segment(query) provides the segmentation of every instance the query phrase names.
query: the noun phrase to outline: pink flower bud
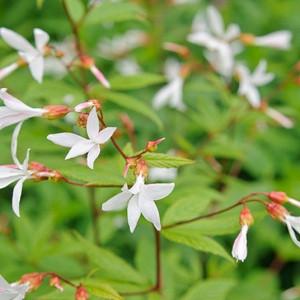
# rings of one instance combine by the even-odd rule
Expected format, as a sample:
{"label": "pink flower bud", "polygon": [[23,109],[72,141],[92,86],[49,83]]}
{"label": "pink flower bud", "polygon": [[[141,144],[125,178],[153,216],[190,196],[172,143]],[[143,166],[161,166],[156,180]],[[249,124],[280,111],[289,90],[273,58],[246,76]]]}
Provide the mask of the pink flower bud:
{"label": "pink flower bud", "polygon": [[47,111],[42,116],[50,120],[55,119],[63,118],[66,115],[70,112],[71,112],[71,109],[68,107],[64,105],[50,105],[43,108],[44,109]]}
{"label": "pink flower bud", "polygon": [[272,218],[277,219],[283,221],[284,221],[286,216],[289,215],[288,211],[281,205],[277,203],[273,202],[271,202],[266,205],[267,211],[270,215]]}
{"label": "pink flower bud", "polygon": [[166,139],[164,138],[164,137],[157,140],[153,141],[149,141],[146,146],[146,150],[149,152],[153,152],[157,150],[157,146]]}
{"label": "pink flower bud", "polygon": [[28,283],[30,285],[30,289],[33,290],[34,290],[38,289],[41,285],[45,277],[45,273],[30,273],[22,276],[19,282],[22,284],[24,283]]}
{"label": "pink flower bud", "polygon": [[89,295],[86,289],[80,284],[77,288],[76,291],[75,296],[75,300],[87,300],[89,297]]}
{"label": "pink flower bud", "polygon": [[242,210],[240,214],[240,223],[242,226],[245,225],[249,226],[253,224],[254,220],[254,219],[248,207],[245,206]]}
{"label": "pink flower bud", "polygon": [[148,167],[146,161],[143,159],[139,159],[137,162],[136,166],[135,173],[137,176],[140,175],[142,175],[144,178],[148,176]]}
{"label": "pink flower bud", "polygon": [[282,192],[274,191],[271,192],[267,194],[269,195],[267,195],[270,200],[276,203],[281,204],[285,204],[283,203],[287,202],[288,198],[286,194],[287,193]]}
{"label": "pink flower bud", "polygon": [[92,108],[95,107],[97,111],[98,110],[102,107],[101,106],[98,100],[92,99],[94,100],[89,100],[85,102],[79,104],[74,108],[75,112],[81,112],[86,109],[88,108]]}
{"label": "pink flower bud", "polygon": [[54,275],[54,276],[51,277],[50,282],[50,286],[52,286],[56,288],[62,292],[64,290],[61,284],[61,281],[59,277]]}

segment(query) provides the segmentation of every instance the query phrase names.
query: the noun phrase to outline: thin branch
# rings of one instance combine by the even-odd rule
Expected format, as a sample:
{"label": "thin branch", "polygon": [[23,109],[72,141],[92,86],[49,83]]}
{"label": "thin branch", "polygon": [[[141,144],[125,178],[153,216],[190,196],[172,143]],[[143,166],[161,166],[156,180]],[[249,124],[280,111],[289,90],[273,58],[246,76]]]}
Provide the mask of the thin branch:
{"label": "thin branch", "polygon": [[120,188],[124,185],[116,184],[94,184],[82,183],[74,181],[70,179],[64,177],[62,180],[67,183],[75,186],[91,188]]}
{"label": "thin branch", "polygon": [[96,201],[96,191],[94,187],[92,188],[88,188],[88,190],[90,206],[92,220],[92,224],[94,237],[94,241],[96,245],[100,245],[100,237],[98,223],[98,218],[100,214],[100,210],[97,208]]}

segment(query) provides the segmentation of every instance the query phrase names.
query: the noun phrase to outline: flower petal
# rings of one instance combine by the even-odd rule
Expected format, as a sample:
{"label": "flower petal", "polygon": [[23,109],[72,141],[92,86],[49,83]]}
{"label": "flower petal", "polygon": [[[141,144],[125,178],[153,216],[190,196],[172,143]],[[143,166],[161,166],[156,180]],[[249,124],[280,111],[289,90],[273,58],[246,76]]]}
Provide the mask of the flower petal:
{"label": "flower petal", "polygon": [[87,121],[87,125],[86,126],[88,137],[92,140],[94,140],[97,136],[99,132],[100,129],[98,116],[97,115],[96,109],[94,106],[93,108],[89,114]]}
{"label": "flower petal", "polygon": [[140,207],[139,209],[138,203],[138,199],[137,195],[134,195],[129,201],[128,205],[127,210],[128,223],[130,228],[131,233],[133,233],[135,229],[141,214]]}
{"label": "flower petal", "polygon": [[15,186],[13,191],[12,206],[14,212],[19,218],[20,216],[19,206],[22,192],[22,190],[24,181],[28,178],[27,177],[23,177],[23,178],[19,180]]}
{"label": "flower petal", "polygon": [[133,194],[138,194],[141,190],[144,185],[144,180],[145,180],[143,176],[141,175],[139,175],[136,179],[136,181],[134,185],[133,185],[129,191]]}
{"label": "flower petal", "polygon": [[38,55],[36,56],[28,62],[30,71],[34,79],[39,83],[41,83],[43,78],[44,68],[44,59],[42,55]]}
{"label": "flower petal", "polygon": [[0,34],[4,41],[13,48],[19,51],[31,53],[36,52],[36,51],[34,48],[27,40],[17,33],[9,29],[5,28],[1,28],[0,30]]}
{"label": "flower petal", "polygon": [[209,26],[209,27],[214,34],[220,37],[222,37],[224,34],[224,24],[221,16],[217,9],[213,6],[209,6],[207,10],[207,19]]}
{"label": "flower petal", "polygon": [[87,158],[87,164],[90,169],[93,169],[94,167],[94,163],[97,158],[100,154],[100,146],[96,144],[96,145],[93,146],[88,153]]}
{"label": "flower petal", "polygon": [[152,201],[153,200],[159,200],[168,196],[173,190],[175,186],[175,184],[173,183],[168,183],[170,184],[164,183],[166,184],[148,184],[144,186],[144,192],[148,194]]}
{"label": "flower petal", "polygon": [[289,221],[286,221],[287,229],[288,227],[289,234],[293,242],[299,247],[300,247],[300,241],[298,240],[296,235],[293,229],[291,223],[290,225]]}
{"label": "flower petal", "polygon": [[129,191],[124,191],[120,193],[111,198],[107,201],[102,204],[102,210],[105,211],[111,211],[124,209],[126,206],[128,201],[132,195]]}
{"label": "flower petal", "polygon": [[76,143],[86,141],[88,140],[76,134],[70,133],[59,133],[57,134],[51,134],[47,136],[47,139],[52,142],[58,145],[65,147],[71,147],[75,145]]}
{"label": "flower petal", "polygon": [[11,152],[12,158],[15,164],[16,164],[21,170],[22,166],[17,157],[17,150],[18,138],[22,125],[22,123],[19,123],[16,127],[14,131],[12,136],[11,147]]}
{"label": "flower petal", "polygon": [[241,230],[234,242],[232,250],[232,255],[236,260],[244,262],[243,261],[246,259],[247,255],[247,237],[248,227],[249,226],[246,225],[242,226]]}
{"label": "flower petal", "polygon": [[153,224],[157,230],[161,230],[161,226],[159,212],[154,201],[151,201],[150,197],[152,197],[152,195],[150,196],[149,194],[141,193],[139,195],[139,205],[141,212],[146,219],[147,220]]}
{"label": "flower petal", "polygon": [[97,137],[95,138],[95,142],[100,143],[98,144],[103,144],[109,140],[112,136],[116,130],[118,128],[114,127],[106,127],[98,133]]}
{"label": "flower petal", "polygon": [[48,33],[40,29],[36,28],[34,30],[35,44],[37,49],[42,53],[43,53],[44,48],[48,42],[49,41],[49,37]]}
{"label": "flower petal", "polygon": [[7,187],[7,186],[23,177],[24,176],[20,175],[18,176],[12,176],[8,177],[0,178],[0,189]]}
{"label": "flower petal", "polygon": [[72,147],[68,153],[65,159],[69,159],[85,154],[89,152],[94,145],[91,141],[87,140],[85,141],[81,141],[72,146]]}

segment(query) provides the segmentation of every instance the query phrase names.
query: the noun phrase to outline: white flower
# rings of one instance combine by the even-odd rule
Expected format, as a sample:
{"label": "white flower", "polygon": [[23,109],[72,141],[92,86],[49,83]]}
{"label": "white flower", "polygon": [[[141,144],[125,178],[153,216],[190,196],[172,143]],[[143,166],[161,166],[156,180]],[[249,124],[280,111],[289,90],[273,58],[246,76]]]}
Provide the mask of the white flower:
{"label": "white flower", "polygon": [[266,73],[267,64],[265,60],[261,60],[256,68],[252,74],[250,72],[248,68],[244,65],[240,64],[236,66],[236,71],[239,78],[239,87],[238,94],[245,97],[254,108],[260,107],[261,103],[261,98],[257,87],[264,85],[268,83],[274,79],[274,75],[270,73]]}
{"label": "white flower", "polygon": [[28,283],[24,284],[15,283],[9,284],[0,274],[0,299],[3,300],[22,300],[24,299],[26,294],[29,289],[29,285]]}
{"label": "white flower", "polygon": [[300,247],[300,242],[297,238],[296,233],[299,234],[300,234],[300,217],[298,217],[292,216],[288,214],[284,216],[283,220],[286,224],[291,238],[294,243],[299,247]]}
{"label": "white flower", "polygon": [[131,58],[125,58],[116,61],[115,67],[118,72],[123,75],[134,75],[139,73],[140,71],[141,73],[141,69],[139,65],[135,59]]}
{"label": "white flower", "polygon": [[37,108],[32,108],[28,106],[13,96],[6,92],[6,89],[0,89],[0,99],[4,102],[5,106],[0,106],[0,129],[4,128],[13,124],[16,124],[23,121],[33,117],[41,117],[48,110]]}
{"label": "white flower", "polygon": [[34,47],[25,39],[17,33],[9,29],[5,28],[0,28],[0,34],[4,41],[13,48],[17,50],[20,56],[28,63],[30,71],[34,79],[41,83],[44,71],[44,57],[45,47],[49,40],[49,35],[45,32],[39,28],[34,29],[35,47]]}
{"label": "white flower", "polygon": [[13,210],[15,214],[19,217],[20,216],[19,207],[22,190],[24,181],[30,178],[33,172],[28,169],[29,155],[30,149],[28,149],[25,159],[21,165],[17,157],[17,141],[18,137],[22,124],[23,123],[19,123],[15,129],[12,137],[11,150],[12,157],[15,165],[11,166],[0,166],[0,189],[4,188],[12,183],[17,182],[13,190],[12,205]]}
{"label": "white flower", "polygon": [[176,179],[177,175],[177,168],[160,168],[154,167],[156,168],[150,168],[149,173],[149,179],[152,181],[173,181]]}
{"label": "white flower", "polygon": [[154,108],[158,109],[162,107],[167,105],[180,111],[185,111],[186,107],[182,100],[182,97],[184,80],[180,74],[180,65],[177,61],[173,60],[167,60],[165,66],[165,73],[169,83],[158,91],[155,95],[153,99],[153,104]]}
{"label": "white flower", "polygon": [[225,31],[223,21],[218,11],[212,6],[208,7],[205,15],[201,14],[196,15],[192,25],[192,32],[187,39],[191,42],[206,47],[208,51],[205,55],[209,62],[210,62],[217,72],[226,77],[231,77],[234,65],[234,57],[241,49],[241,44],[236,40],[240,35],[240,30],[237,24],[230,24]]}
{"label": "white flower", "polygon": [[94,107],[89,114],[86,127],[87,131],[88,139],[78,135],[71,133],[61,133],[48,135],[47,139],[58,145],[71,148],[67,155],[65,159],[70,159],[87,153],[87,164],[89,168],[93,169],[95,161],[100,154],[100,144],[103,144],[109,140],[115,131],[117,127],[108,127],[100,131],[100,126],[97,114],[95,107]]}
{"label": "white flower", "polygon": [[242,261],[242,262],[246,259],[247,255],[247,239],[248,225],[243,225],[240,232],[234,242],[232,250],[232,256],[238,261]]}
{"label": "white flower", "polygon": [[131,232],[134,232],[139,219],[142,213],[146,220],[147,220],[153,224],[157,230],[161,230],[161,226],[159,212],[156,206],[155,201],[164,198],[170,194],[174,188],[174,183],[164,184],[145,184],[144,181],[145,180],[143,176],[139,175],[131,189],[128,189],[126,184],[122,189],[122,192],[118,194],[102,204],[102,210],[106,211],[119,210],[124,209],[127,205],[127,214],[129,227]]}
{"label": "white flower", "polygon": [[290,31],[284,30],[280,30],[282,31],[277,31],[263,36],[255,37],[254,40],[253,44],[260,46],[262,46],[280,49],[286,50],[290,48],[292,35]]}

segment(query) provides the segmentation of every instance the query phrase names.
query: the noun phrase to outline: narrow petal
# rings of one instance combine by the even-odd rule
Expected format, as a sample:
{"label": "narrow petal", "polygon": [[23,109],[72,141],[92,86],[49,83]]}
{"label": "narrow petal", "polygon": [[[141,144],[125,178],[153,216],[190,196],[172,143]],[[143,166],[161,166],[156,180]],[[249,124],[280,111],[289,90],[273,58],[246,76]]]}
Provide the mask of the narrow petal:
{"label": "narrow petal", "polygon": [[44,48],[47,44],[49,40],[49,36],[48,33],[40,29],[36,28],[34,30],[35,44],[37,49],[42,53]]}
{"label": "narrow petal", "polygon": [[17,157],[17,152],[18,138],[22,125],[22,123],[19,123],[16,127],[14,131],[12,136],[11,147],[11,152],[12,158],[15,164],[16,164],[21,170],[22,166]]}
{"label": "narrow petal", "polygon": [[140,193],[139,196],[139,205],[141,212],[145,218],[147,220],[153,224],[157,230],[161,230],[161,226],[159,212],[154,201],[151,201],[152,195],[151,195],[144,193]]}
{"label": "narrow petal", "polygon": [[133,194],[138,194],[141,190],[144,185],[144,180],[145,180],[143,176],[141,175],[139,175],[136,179],[136,181],[134,185],[133,185],[129,191]]}
{"label": "narrow petal", "polygon": [[86,141],[81,141],[72,146],[72,147],[68,153],[65,159],[70,159],[78,156],[83,155],[89,152],[94,145],[93,143],[88,140]]}
{"label": "narrow petal", "polygon": [[293,205],[300,208],[300,201],[292,198],[288,198],[288,202]]}
{"label": "narrow petal", "polygon": [[296,231],[300,234],[300,217],[297,217],[289,215],[285,217],[287,218],[286,219],[291,225],[294,229]]}
{"label": "narrow petal", "polygon": [[99,132],[100,128],[100,126],[98,116],[96,110],[96,108],[94,107],[89,114],[87,121],[87,125],[86,126],[88,137],[92,140],[94,140],[97,136]]}
{"label": "narrow petal", "polygon": [[51,134],[47,136],[47,139],[52,142],[58,145],[65,147],[71,147],[75,145],[76,143],[86,141],[88,140],[76,134],[70,133],[59,133],[57,134]]}
{"label": "narrow petal", "polygon": [[279,124],[282,126],[286,128],[292,128],[294,125],[293,121],[291,119],[284,115],[280,112],[279,111],[274,109],[270,107],[268,107],[266,111],[266,114]]}
{"label": "narrow petal", "polygon": [[232,250],[232,256],[238,261],[242,261],[242,262],[246,259],[247,255],[247,237],[248,227],[249,226],[246,225],[242,226],[241,230],[234,242]]}
{"label": "narrow petal", "polygon": [[173,190],[175,186],[175,184],[173,183],[166,184],[168,183],[164,184],[148,184],[144,186],[145,193],[147,193],[151,199],[152,200],[159,200],[164,198],[168,196]]}
{"label": "narrow petal", "polygon": [[102,210],[105,211],[110,211],[121,210],[125,208],[128,202],[128,201],[132,195],[129,191],[124,191],[120,193],[111,198],[107,201],[102,204]]}
{"label": "narrow petal", "polygon": [[109,140],[112,136],[116,130],[118,128],[114,127],[106,127],[106,128],[100,131],[95,139],[95,143],[96,142],[100,144],[103,144]]}
{"label": "narrow petal", "polygon": [[41,83],[43,78],[44,68],[44,59],[42,55],[38,55],[30,61],[28,62],[29,64],[29,68],[34,79],[39,83]]}
{"label": "narrow petal", "polygon": [[216,35],[222,37],[224,33],[224,26],[222,18],[220,14],[216,8],[212,6],[209,6],[207,10],[207,18],[209,26],[212,32]]}
{"label": "narrow petal", "polygon": [[240,29],[238,25],[236,24],[230,24],[227,29],[225,33],[224,37],[226,41],[230,42],[239,37],[240,33]]}
{"label": "narrow petal", "polygon": [[0,80],[1,80],[8,76],[9,75],[19,67],[17,63],[13,63],[1,69],[0,70]]}
{"label": "narrow petal", "polygon": [[168,104],[169,100],[173,93],[173,88],[171,84],[167,84],[167,85],[160,89],[155,95],[153,99],[153,106],[155,109],[159,109],[164,106]]}
{"label": "narrow petal", "polygon": [[293,242],[299,247],[300,247],[300,242],[297,238],[296,234],[293,229],[291,224],[287,221],[286,220],[287,229],[288,227],[289,234]]}
{"label": "narrow petal", "polygon": [[94,167],[94,163],[96,159],[97,159],[100,154],[100,146],[96,144],[96,145],[93,146],[88,153],[87,158],[87,164],[90,169],[93,169]]}
{"label": "narrow petal", "polygon": [[36,51],[32,45],[25,39],[22,36],[15,32],[9,29],[5,28],[1,28],[0,30],[0,34],[4,41],[13,48],[19,51],[26,52],[34,52]]}
{"label": "narrow petal", "polygon": [[90,69],[91,71],[99,82],[105,87],[108,88],[110,88],[110,84],[109,82],[104,75],[97,67],[93,65]]}
{"label": "narrow petal", "polygon": [[27,149],[26,155],[24,160],[22,164],[22,170],[26,171],[28,168],[30,153],[30,149]]}
{"label": "narrow petal", "polygon": [[128,204],[127,211],[128,222],[130,229],[131,233],[133,233],[135,229],[141,214],[140,207],[139,209],[138,203],[138,199],[137,194],[130,199]]}
{"label": "narrow petal", "polygon": [[7,186],[23,177],[22,175],[20,176],[12,176],[8,177],[0,178],[0,189],[7,187]]}
{"label": "narrow petal", "polygon": [[12,206],[14,212],[19,218],[20,216],[19,206],[22,192],[22,190],[24,181],[28,178],[27,177],[23,177],[23,178],[19,180],[15,186],[13,191]]}

